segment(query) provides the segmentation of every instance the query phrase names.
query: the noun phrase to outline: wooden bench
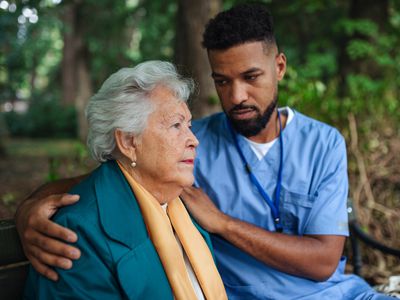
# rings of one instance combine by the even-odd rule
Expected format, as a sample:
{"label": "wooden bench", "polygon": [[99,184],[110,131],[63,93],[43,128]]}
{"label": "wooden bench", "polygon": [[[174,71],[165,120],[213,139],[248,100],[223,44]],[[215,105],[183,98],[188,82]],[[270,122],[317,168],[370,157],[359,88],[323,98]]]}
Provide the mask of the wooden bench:
{"label": "wooden bench", "polygon": [[0,299],[5,300],[13,300],[22,299],[23,292],[29,264],[23,252],[21,244],[15,226],[14,221],[10,220],[0,220]]}
{"label": "wooden bench", "polygon": [[[21,244],[13,220],[0,220],[0,299],[5,300],[11,300],[22,299],[23,290],[29,264],[23,252]],[[362,230],[358,223],[354,209],[350,201],[348,204],[350,234],[350,239],[352,251],[354,273],[360,275],[362,267],[361,253],[360,249],[359,240],[371,247],[379,250],[384,253],[396,256],[400,258],[400,249],[395,249],[388,247],[374,239]]]}

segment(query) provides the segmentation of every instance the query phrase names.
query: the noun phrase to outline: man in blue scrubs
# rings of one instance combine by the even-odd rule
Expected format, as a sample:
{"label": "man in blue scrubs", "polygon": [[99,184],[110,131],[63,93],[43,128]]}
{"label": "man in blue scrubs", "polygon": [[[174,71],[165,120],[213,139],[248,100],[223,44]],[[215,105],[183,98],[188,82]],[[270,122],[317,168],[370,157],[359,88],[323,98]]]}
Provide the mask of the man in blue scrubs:
{"label": "man in blue scrubs", "polygon": [[345,261],[341,256],[348,231],[346,203],[348,194],[347,166],[345,141],[336,129],[305,116],[288,107],[277,109],[278,93],[278,83],[284,76],[286,68],[286,58],[278,49],[273,32],[272,18],[263,7],[256,5],[241,5],[220,14],[210,21],[205,30],[203,44],[207,50],[216,89],[224,111],[193,123],[193,130],[200,142],[195,167],[196,183],[205,193],[195,188],[187,189],[183,197],[188,208],[200,224],[211,233],[218,266],[230,299],[367,299],[390,298],[375,293],[360,277],[343,274]]}
{"label": "man in blue scrubs", "polygon": [[[307,117],[288,107],[277,109],[278,95],[278,83],[284,76],[286,68],[286,57],[278,49],[273,32],[272,17],[261,5],[240,5],[230,10],[219,14],[206,26],[203,44],[207,50],[212,70],[212,75],[224,111],[193,123],[193,130],[200,142],[195,168],[196,188],[186,189],[183,198],[188,208],[200,224],[211,233],[218,266],[230,299],[385,299],[389,297],[377,294],[360,277],[343,274],[345,261],[341,256],[348,231],[346,204],[348,189],[346,151],[344,139],[336,129]],[[70,267],[70,261],[58,256],[73,258],[80,255],[67,254],[74,248],[44,240],[47,257],[32,254],[34,266],[51,278],[54,274],[45,264],[62,266],[66,262]],[[42,231],[48,235],[63,238],[58,232],[75,237],[71,233],[55,227],[50,234],[44,227],[52,228],[52,223],[46,223],[38,217],[30,228],[21,230],[27,236]],[[72,196],[65,196],[60,201],[58,196],[49,201],[55,206],[76,201]],[[23,209],[18,218],[21,224],[28,210],[37,211],[38,204],[31,204],[32,209]]]}

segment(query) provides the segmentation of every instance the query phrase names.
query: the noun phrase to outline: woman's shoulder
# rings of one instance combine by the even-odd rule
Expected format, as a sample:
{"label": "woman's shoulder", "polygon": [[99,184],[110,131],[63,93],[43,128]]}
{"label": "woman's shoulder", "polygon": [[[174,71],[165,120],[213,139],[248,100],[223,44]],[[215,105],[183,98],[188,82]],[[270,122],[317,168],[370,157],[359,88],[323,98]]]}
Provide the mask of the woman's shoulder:
{"label": "woman's shoulder", "polygon": [[90,221],[94,222],[98,215],[98,207],[96,191],[96,185],[99,180],[102,177],[105,170],[103,164],[102,164],[94,170],[83,180],[72,188],[68,193],[71,194],[75,194],[80,196],[79,201],[71,205],[67,206],[61,208],[54,217],[53,220],[58,223],[65,223],[69,220],[76,219],[84,221]]}
{"label": "woman's shoulder", "polygon": [[90,222],[92,224],[98,224],[101,215],[114,215],[122,210],[118,207],[124,202],[126,198],[132,196],[131,192],[116,162],[114,161],[108,161],[103,163],[86,177],[85,179],[75,186],[68,192],[71,194],[76,194],[80,196],[80,200],[72,205],[61,208],[53,220],[57,221],[69,222],[64,219],[67,219],[82,222]]}

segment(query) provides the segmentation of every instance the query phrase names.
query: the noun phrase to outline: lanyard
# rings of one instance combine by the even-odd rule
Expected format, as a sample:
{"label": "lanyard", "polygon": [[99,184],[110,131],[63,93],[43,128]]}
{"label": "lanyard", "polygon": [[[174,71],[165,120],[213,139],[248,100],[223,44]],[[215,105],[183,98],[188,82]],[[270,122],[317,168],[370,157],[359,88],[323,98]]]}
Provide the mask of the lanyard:
{"label": "lanyard", "polygon": [[280,151],[280,161],[278,174],[277,183],[275,191],[275,204],[264,190],[254,174],[243,153],[240,147],[239,148],[238,140],[234,131],[229,121],[228,124],[229,128],[235,143],[235,145],[241,158],[245,165],[246,170],[248,173],[252,182],[257,188],[259,192],[267,203],[271,210],[274,220],[275,227],[278,232],[282,232],[282,227],[280,217],[279,207],[281,186],[282,180],[283,158],[283,148],[282,131],[282,127],[280,113],[278,110],[278,117],[280,129],[279,133]]}

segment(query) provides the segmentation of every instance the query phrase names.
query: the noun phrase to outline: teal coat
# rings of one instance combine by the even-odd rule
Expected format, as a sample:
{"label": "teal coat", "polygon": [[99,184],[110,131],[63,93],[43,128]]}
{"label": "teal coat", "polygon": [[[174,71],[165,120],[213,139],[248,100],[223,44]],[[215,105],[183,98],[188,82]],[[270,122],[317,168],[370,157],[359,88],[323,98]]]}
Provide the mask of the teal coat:
{"label": "teal coat", "polygon": [[[86,179],[72,189],[71,193],[81,195],[80,201],[71,206],[60,209],[54,218],[57,223],[67,227],[76,232],[78,236],[78,241],[75,245],[81,250],[81,258],[73,263],[73,269],[67,270],[57,269],[59,276],[59,281],[55,283],[43,277],[31,268],[29,274],[25,289],[25,299],[110,299],[173,299],[172,291],[158,255],[150,239],[139,207],[131,189],[115,161],[111,161],[101,165]],[[200,232],[211,249],[211,243],[209,235],[194,222]]]}

